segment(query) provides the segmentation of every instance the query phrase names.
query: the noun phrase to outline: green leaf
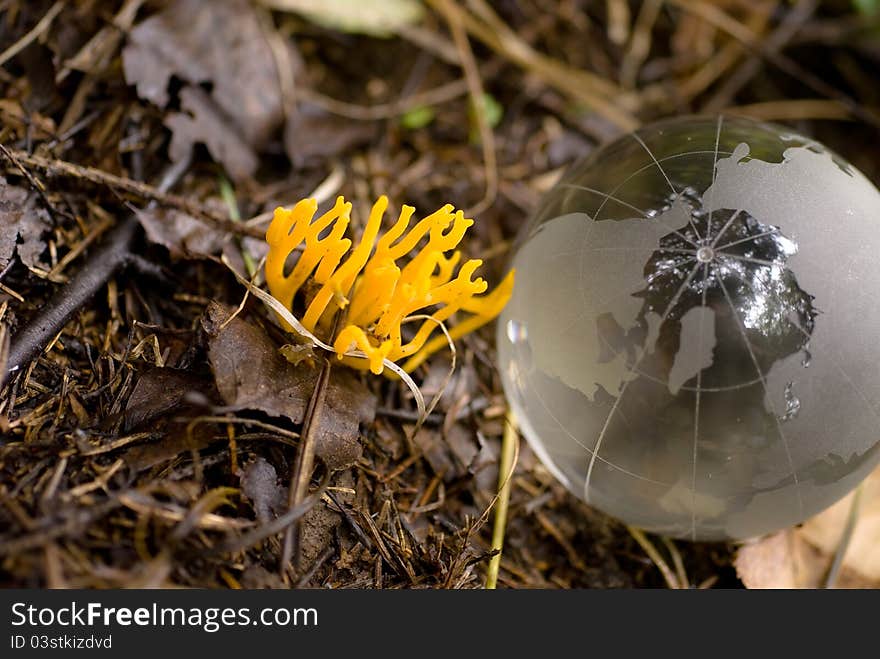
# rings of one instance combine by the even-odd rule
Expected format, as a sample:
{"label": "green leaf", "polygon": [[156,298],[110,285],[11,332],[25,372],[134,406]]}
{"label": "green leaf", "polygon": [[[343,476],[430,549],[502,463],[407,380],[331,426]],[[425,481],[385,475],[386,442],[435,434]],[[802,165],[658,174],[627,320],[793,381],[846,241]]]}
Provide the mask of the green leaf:
{"label": "green leaf", "polygon": [[389,36],[401,28],[414,23],[423,16],[423,6],[419,0],[258,0],[261,4],[274,9],[296,13],[321,26],[349,33],[360,33],[375,36]]}
{"label": "green leaf", "polygon": [[[495,128],[500,122],[503,116],[504,112],[503,106],[490,94],[484,92],[482,99],[482,107],[488,123],[491,128]],[[470,107],[470,141],[474,143],[479,143],[479,126],[475,107]]]}
{"label": "green leaf", "polygon": [[435,117],[434,110],[429,106],[418,106],[408,111],[402,115],[400,121],[402,126],[409,130],[416,130],[424,127],[431,123]]}

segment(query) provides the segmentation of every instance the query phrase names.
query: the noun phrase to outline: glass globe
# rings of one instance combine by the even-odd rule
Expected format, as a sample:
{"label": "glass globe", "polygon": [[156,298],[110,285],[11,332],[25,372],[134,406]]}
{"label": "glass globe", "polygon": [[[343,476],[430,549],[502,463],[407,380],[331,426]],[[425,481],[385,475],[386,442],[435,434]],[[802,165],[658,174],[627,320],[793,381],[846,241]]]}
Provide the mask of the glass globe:
{"label": "glass globe", "polygon": [[549,192],[536,215],[523,228],[512,264],[517,270],[515,291],[498,324],[498,351],[505,392],[524,435],[549,470],[576,495],[617,518],[650,531],[693,540],[744,539],[793,525],[830,505],[856,486],[880,459],[880,304],[880,193],[860,172],[818,143],[782,127],[729,117],[690,118],[653,124],[597,150],[577,165]]}

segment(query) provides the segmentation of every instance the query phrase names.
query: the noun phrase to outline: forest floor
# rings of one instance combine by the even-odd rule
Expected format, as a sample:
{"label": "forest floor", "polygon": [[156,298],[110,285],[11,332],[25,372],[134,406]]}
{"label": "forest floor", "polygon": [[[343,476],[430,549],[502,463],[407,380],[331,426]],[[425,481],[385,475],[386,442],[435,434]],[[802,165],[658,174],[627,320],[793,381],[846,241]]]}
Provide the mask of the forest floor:
{"label": "forest floor", "polygon": [[[514,0],[327,2],[317,15],[300,12],[298,1],[0,0],[0,374],[15,366],[0,391],[0,583],[7,586],[273,588],[278,587],[479,588],[486,582],[506,409],[497,369],[491,324],[457,342],[456,370],[448,383],[449,351],[438,352],[413,374],[427,399],[444,389],[439,404],[416,433],[417,404],[402,382],[324,365],[318,353],[291,364],[277,350],[291,342],[264,305],[249,296],[220,257],[243,272],[266,255],[265,233],[273,208],[314,196],[324,208],[339,193],[352,201],[355,232],[379,194],[424,214],[450,202],[476,219],[461,246],[493,286],[502,278],[516,232],[565,169],[596,146],[651,120],[690,113],[730,113],[783,122],[828,144],[876,182],[880,180],[880,31],[870,1],[652,0]],[[566,492],[522,441],[510,483],[510,501],[498,585],[517,588],[742,587],[733,545],[678,542],[638,535]],[[302,466],[305,434],[316,457],[314,470]]]}

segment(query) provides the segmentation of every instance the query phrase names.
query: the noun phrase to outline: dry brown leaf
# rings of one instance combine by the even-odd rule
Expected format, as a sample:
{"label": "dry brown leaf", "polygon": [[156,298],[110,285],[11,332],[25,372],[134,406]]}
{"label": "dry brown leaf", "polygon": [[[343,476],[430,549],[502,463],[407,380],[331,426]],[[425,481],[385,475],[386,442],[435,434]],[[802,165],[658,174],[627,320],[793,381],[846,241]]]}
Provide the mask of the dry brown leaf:
{"label": "dry brown leaf", "polygon": [[251,503],[257,518],[262,523],[269,522],[287,509],[288,489],[280,484],[275,467],[263,457],[259,456],[243,467],[240,476],[241,490],[244,495]]}
{"label": "dry brown leaf", "polygon": [[[168,118],[169,125],[175,133],[171,155],[178,158],[196,141],[205,143],[215,158],[226,166],[231,176],[239,178],[249,175],[257,165],[254,151],[262,147],[284,119],[283,102],[276,62],[255,8],[245,0],[179,0],[135,27],[123,52],[123,63],[126,80],[135,85],[140,96],[163,108],[170,102],[168,87],[173,76],[191,84],[181,95],[182,105],[187,114],[176,113]],[[210,85],[210,96],[197,88],[201,85]]]}
{"label": "dry brown leaf", "polygon": [[[823,586],[841,541],[850,512],[854,494],[850,494],[823,512],[811,518],[798,528],[787,529],[745,545],[738,550],[735,563],[739,577],[748,588],[815,588]],[[880,469],[876,469],[863,483],[858,515],[835,586],[842,588],[880,588],[880,552],[876,549],[880,543]]]}
{"label": "dry brown leaf", "polygon": [[47,246],[42,236],[50,227],[47,213],[39,207],[36,196],[24,188],[8,184],[4,178],[0,176],[0,270],[6,267],[16,252],[23,263],[30,267],[38,266],[45,268],[46,264],[42,262],[42,256]]}
{"label": "dry brown leaf", "polygon": [[[217,256],[222,253],[227,257],[238,272],[247,272],[242,252],[246,252],[254,262],[259,262],[269,250],[266,241],[246,235],[238,240],[215,225],[177,209],[157,207],[136,210],[136,215],[149,240],[166,248],[174,258],[201,258]],[[218,199],[211,198],[204,202],[205,207],[221,217],[229,209]]]}
{"label": "dry brown leaf", "polygon": [[136,211],[137,217],[144,229],[147,237],[151,242],[161,245],[168,249],[172,256],[178,258],[201,257],[218,254],[230,237],[217,228],[190,215],[179,210],[168,208],[155,207]]}
{"label": "dry brown leaf", "polygon": [[297,369],[284,360],[264,330],[238,317],[228,320],[233,309],[218,303],[212,303],[208,307],[202,320],[202,326],[208,336],[208,355],[218,391],[227,405],[239,409],[253,409],[278,417],[285,417],[296,423],[302,422],[315,377],[308,369]]}
{"label": "dry brown leaf", "polygon": [[203,378],[189,372],[173,368],[155,367],[141,373],[127,402],[124,414],[124,427],[127,432],[159,417],[165,416],[180,407],[188,393],[193,391],[203,393],[211,389],[210,383]]}
{"label": "dry brown leaf", "polygon": [[[284,417],[297,424],[301,424],[317,379],[317,371],[305,363],[294,365],[286,360],[264,330],[238,317],[226,322],[232,312],[231,308],[213,302],[208,308],[202,323],[208,337],[208,354],[218,391],[226,404],[232,408],[258,410],[277,417]],[[315,432],[316,454],[330,470],[340,469],[355,462],[360,457],[362,449],[359,439],[360,423],[371,423],[375,413],[376,401],[373,395],[347,367],[340,366],[333,371]]]}
{"label": "dry brown leaf", "polygon": [[239,132],[230,118],[224,115],[213,99],[199,88],[187,87],[180,92],[182,112],[169,113],[164,122],[172,132],[172,139],[169,148],[169,154],[172,160],[179,161],[187,157],[196,143],[204,144],[215,160],[223,164],[230,177],[236,180],[243,180],[254,174],[258,165],[258,158],[254,150]]}
{"label": "dry brown leaf", "polygon": [[[862,482],[857,521],[842,564],[880,587],[880,467],[874,471]],[[805,539],[825,553],[831,555],[836,551],[838,543],[849,516],[854,494],[850,494],[823,512],[807,521],[801,528],[799,532]]]}

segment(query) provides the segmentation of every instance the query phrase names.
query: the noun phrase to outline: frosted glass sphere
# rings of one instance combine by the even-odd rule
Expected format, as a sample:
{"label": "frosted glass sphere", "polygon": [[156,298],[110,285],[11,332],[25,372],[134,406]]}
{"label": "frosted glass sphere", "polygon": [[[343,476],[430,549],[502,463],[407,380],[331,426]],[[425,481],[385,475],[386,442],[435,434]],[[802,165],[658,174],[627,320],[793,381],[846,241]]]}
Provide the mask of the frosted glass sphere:
{"label": "frosted glass sphere", "polygon": [[847,494],[880,459],[880,193],[863,174],[818,143],[783,127],[728,117],[688,118],[650,125],[591,153],[551,190],[520,235],[512,265],[517,269],[514,293],[498,324],[498,350],[505,392],[524,435],[548,469],[576,495],[625,522],[660,534],[696,540],[743,539],[797,524]]}

